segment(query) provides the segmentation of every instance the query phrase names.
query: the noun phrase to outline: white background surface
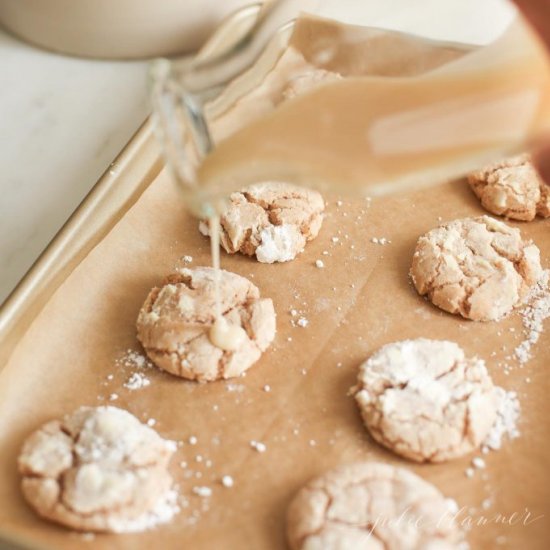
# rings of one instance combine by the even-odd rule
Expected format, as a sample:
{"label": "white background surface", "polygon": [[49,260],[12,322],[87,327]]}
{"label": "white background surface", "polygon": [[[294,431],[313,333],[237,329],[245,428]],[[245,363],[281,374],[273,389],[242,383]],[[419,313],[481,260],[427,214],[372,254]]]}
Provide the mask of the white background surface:
{"label": "white background surface", "polygon": [[[6,297],[146,117],[149,109],[145,84],[147,66],[146,62],[112,62],[75,59],[39,50],[23,43],[0,30],[0,303]],[[319,0],[321,15],[332,16],[349,23],[387,27],[426,35],[432,38],[480,43],[494,39],[503,29],[510,17],[510,9],[503,9],[503,0]]]}
{"label": "white background surface", "polygon": [[111,62],[76,59],[47,52],[29,46],[0,30],[0,303],[31,265],[146,117],[149,108],[146,96],[146,62]]}

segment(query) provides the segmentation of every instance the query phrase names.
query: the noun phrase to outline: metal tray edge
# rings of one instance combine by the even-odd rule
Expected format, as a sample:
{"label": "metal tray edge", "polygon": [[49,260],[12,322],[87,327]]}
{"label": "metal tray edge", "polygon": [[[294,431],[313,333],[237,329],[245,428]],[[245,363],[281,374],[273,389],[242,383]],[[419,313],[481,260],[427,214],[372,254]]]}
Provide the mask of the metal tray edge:
{"label": "metal tray edge", "polygon": [[79,205],[0,307],[0,372],[6,364],[14,349],[34,319],[64,280],[102,239],[136,201],[159,173],[163,166],[159,148],[154,136],[151,122],[149,117],[136,132]]}

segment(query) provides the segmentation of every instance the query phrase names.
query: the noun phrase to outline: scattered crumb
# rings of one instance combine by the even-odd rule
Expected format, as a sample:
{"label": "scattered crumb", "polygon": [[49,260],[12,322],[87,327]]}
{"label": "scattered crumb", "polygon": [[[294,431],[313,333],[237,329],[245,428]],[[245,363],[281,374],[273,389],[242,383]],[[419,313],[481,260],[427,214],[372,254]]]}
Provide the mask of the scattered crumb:
{"label": "scattered crumb", "polygon": [[234,482],[233,478],[229,475],[224,475],[221,480],[222,485],[227,488],[230,488],[234,486]]}
{"label": "scattered crumb", "polygon": [[109,399],[110,401],[114,401],[118,399],[119,395],[115,393],[111,393],[113,394],[110,394]]}
{"label": "scattered crumb", "polygon": [[151,427],[155,426],[156,422],[157,421],[153,418],[149,418],[146,423],[147,423],[148,426]]}
{"label": "scattered crumb", "polygon": [[245,386],[241,384],[227,383],[226,386],[227,391],[232,392],[243,392],[245,388]]}
{"label": "scattered crumb", "polygon": [[153,364],[150,360],[140,353],[136,351],[131,349],[127,349],[124,355],[116,361],[116,365],[127,367],[142,369],[149,368],[154,368]]}
{"label": "scattered crumb", "polygon": [[307,327],[309,323],[308,319],[304,317],[300,317],[297,322],[297,325],[303,328]]}
{"label": "scattered crumb", "polygon": [[315,262],[316,267],[319,268],[324,268],[325,266],[324,262],[322,260],[318,259]]}
{"label": "scattered crumb", "polygon": [[189,444],[192,445],[196,445],[198,441],[196,436],[190,436],[188,440]]}
{"label": "scattered crumb", "polygon": [[271,390],[271,388],[267,383],[265,386],[264,384],[263,391],[268,392],[272,391]]}
{"label": "scattered crumb", "polygon": [[253,440],[251,441],[250,442],[250,446],[258,452],[261,453],[265,452],[267,448],[265,444],[264,443]]}
{"label": "scattered crumb", "polygon": [[212,494],[212,489],[206,486],[195,486],[193,489],[193,493],[201,497],[210,497]]}
{"label": "scattered crumb", "polygon": [[391,243],[391,241],[390,240],[383,237],[379,238],[373,237],[372,239],[371,237],[371,242],[375,244],[378,244],[383,246]]}
{"label": "scattered crumb", "polygon": [[142,388],[150,385],[150,381],[144,374],[137,372],[133,372],[129,378],[125,384],[124,382],[124,387],[131,390],[141,389]]}
{"label": "scattered crumb", "polygon": [[472,465],[477,469],[483,469],[486,467],[486,463],[485,462],[482,458],[478,457],[474,457],[472,460]]}

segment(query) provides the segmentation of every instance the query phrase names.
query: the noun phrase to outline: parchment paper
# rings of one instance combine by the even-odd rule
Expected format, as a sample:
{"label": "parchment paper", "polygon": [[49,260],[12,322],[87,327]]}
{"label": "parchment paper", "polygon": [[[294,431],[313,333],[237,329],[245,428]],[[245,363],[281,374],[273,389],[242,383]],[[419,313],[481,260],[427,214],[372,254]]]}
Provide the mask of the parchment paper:
{"label": "parchment paper", "polygon": [[[550,426],[548,368],[549,330],[534,347],[535,357],[522,369],[515,362],[508,376],[499,365],[523,338],[520,318],[517,313],[499,323],[474,323],[443,313],[418,296],[407,278],[416,238],[442,221],[483,213],[464,181],[444,184],[434,189],[372,201],[344,198],[341,207],[336,205],[337,196],[327,196],[327,214],[321,233],[294,262],[266,266],[246,257],[222,255],[222,267],[251,278],[264,294],[273,299],[278,316],[278,332],[274,344],[244,378],[202,385],[182,380],[155,369],[145,371],[151,386],[132,391],[122,386],[134,370],[115,365],[127,348],[138,349],[134,326],[138,311],[150,288],[171,271],[183,255],[193,256],[192,266],[209,265],[209,242],[197,232],[197,222],[184,210],[175,186],[163,171],[121,221],[64,282],[25,335],[0,375],[0,525],[3,532],[25,538],[32,544],[49,548],[146,549],[273,549],[284,548],[284,514],[289,500],[306,481],[333,466],[360,460],[379,460],[409,468],[434,484],[465,508],[458,520],[489,518],[488,525],[473,528],[468,539],[473,548],[547,548],[550,540],[549,497]],[[154,418],[161,436],[184,442],[171,464],[173,475],[189,504],[171,524],[139,535],[97,535],[91,542],[38,518],[20,495],[16,458],[24,438],[41,424],[81,406],[107,403],[126,408],[143,420]],[[520,439],[505,441],[502,449],[485,456],[487,467],[468,480],[464,474],[472,455],[442,465],[415,465],[392,455],[373,442],[363,427],[354,401],[346,394],[355,381],[358,364],[380,346],[391,341],[422,336],[455,340],[468,354],[484,357],[495,382],[518,392],[522,406]],[[537,221],[516,225],[539,245],[546,268],[550,254],[549,221]],[[306,328],[292,327],[289,309],[295,309],[310,321]],[[214,494],[207,500],[191,494],[193,486],[210,486]],[[266,453],[258,453],[249,446],[251,439],[267,444]],[[224,474],[234,477],[234,488],[224,488],[219,481]],[[372,237],[384,237],[392,241],[384,246],[369,242]],[[185,471],[201,472],[201,477],[185,478]],[[522,520],[526,507],[532,513],[526,526]],[[484,511],[480,504],[489,497],[491,507]],[[323,270],[314,266],[316,258],[325,261]],[[198,444],[189,445],[188,437],[197,436]],[[119,395],[117,401],[107,401],[112,392]]]}

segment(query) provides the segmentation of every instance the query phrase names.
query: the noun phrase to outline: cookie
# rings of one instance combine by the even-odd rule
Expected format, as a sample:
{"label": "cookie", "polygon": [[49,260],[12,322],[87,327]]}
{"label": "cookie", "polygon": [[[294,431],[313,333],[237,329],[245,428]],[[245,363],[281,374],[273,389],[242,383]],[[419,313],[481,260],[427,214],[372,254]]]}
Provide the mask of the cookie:
{"label": "cookie", "polygon": [[337,468],[310,482],[299,491],[289,506],[287,516],[287,535],[291,550],[404,550],[425,550],[430,548],[444,550],[457,549],[464,536],[452,520],[453,504],[441,494],[437,488],[407,470],[373,462],[366,462]]}
{"label": "cookie", "polygon": [[376,441],[401,456],[419,462],[441,462],[461,456],[479,447],[488,434],[496,419],[498,402],[496,391],[483,361],[476,358],[468,359],[461,348],[453,342],[422,339],[397,342],[385,345],[360,366],[357,385],[352,390],[367,428]]}
{"label": "cookie", "polygon": [[216,318],[215,270],[207,266],[190,269],[182,269],[177,273],[168,277],[163,286],[153,288],[140,311],[137,322],[137,335],[148,356],[158,367],[178,376],[193,380],[210,381],[239,376],[256,362],[274,339],[276,328],[274,307],[271,299],[260,297],[259,289],[244,277],[223,270],[219,271],[220,291],[220,310],[228,323],[244,328],[243,336],[236,350],[223,349],[211,343],[210,331]]}
{"label": "cookie", "polygon": [[[225,251],[231,254],[238,252],[250,256],[255,256],[258,261],[264,263],[285,262],[293,259],[304,250],[307,241],[314,239],[319,233],[323,220],[324,202],[322,196],[317,192],[284,183],[269,182],[252,185],[239,192],[231,194],[227,208],[220,217],[220,242]],[[208,222],[200,221],[199,230],[204,235],[209,236],[210,232]]]}
{"label": "cookie", "polygon": [[343,77],[338,73],[321,69],[313,69],[302,74],[293,77],[283,91],[283,95],[284,99],[288,100],[301,95],[324,84],[341,80]]}
{"label": "cookie", "polygon": [[529,154],[523,154],[488,166],[483,169],[468,176],[468,182],[484,208],[494,214],[516,220],[531,221],[538,215],[542,217],[550,217],[550,188],[542,181],[532,163]]}
{"label": "cookie", "polygon": [[487,216],[461,219],[442,224],[419,238],[413,258],[411,272],[412,281],[419,294],[428,297],[433,304],[446,311],[472,320],[481,321],[499,320],[522,303],[530,288],[538,281],[542,274],[539,249],[530,241],[523,241],[519,230]]}
{"label": "cookie", "polygon": [[54,522],[79,530],[113,532],[140,531],[169,520],[177,510],[171,489],[172,481],[167,469],[168,463],[175,449],[174,443],[163,439],[153,430],[126,411],[113,407],[83,407],[60,420],[47,423],[28,437],[24,444],[18,460],[19,471],[22,475],[22,489],[25,498],[38,514]]}

